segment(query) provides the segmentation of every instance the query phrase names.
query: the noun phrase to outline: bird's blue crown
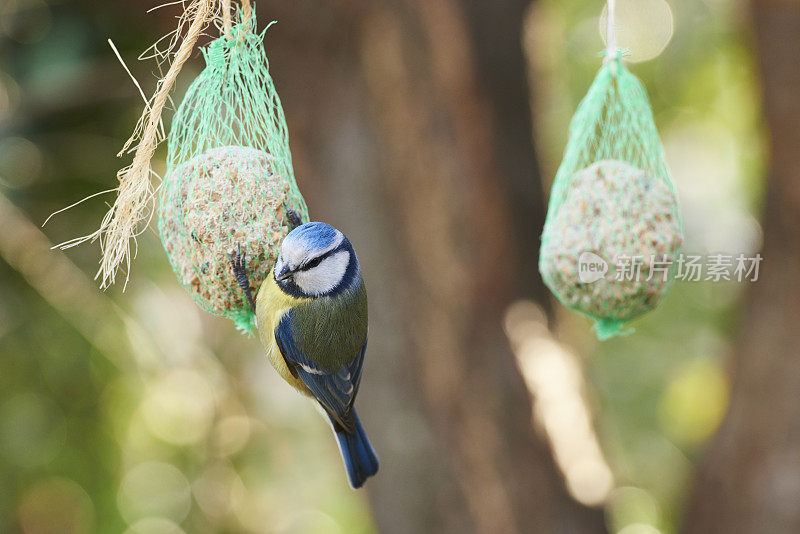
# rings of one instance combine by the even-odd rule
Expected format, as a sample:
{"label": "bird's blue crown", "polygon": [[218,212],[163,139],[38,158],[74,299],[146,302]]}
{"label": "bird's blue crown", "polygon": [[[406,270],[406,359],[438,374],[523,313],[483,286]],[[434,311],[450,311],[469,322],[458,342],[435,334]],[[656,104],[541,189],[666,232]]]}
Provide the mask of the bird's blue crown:
{"label": "bird's blue crown", "polygon": [[327,223],[321,222],[309,222],[296,228],[286,236],[283,246],[287,246],[294,247],[308,251],[322,250],[330,247],[338,240],[342,233]]}

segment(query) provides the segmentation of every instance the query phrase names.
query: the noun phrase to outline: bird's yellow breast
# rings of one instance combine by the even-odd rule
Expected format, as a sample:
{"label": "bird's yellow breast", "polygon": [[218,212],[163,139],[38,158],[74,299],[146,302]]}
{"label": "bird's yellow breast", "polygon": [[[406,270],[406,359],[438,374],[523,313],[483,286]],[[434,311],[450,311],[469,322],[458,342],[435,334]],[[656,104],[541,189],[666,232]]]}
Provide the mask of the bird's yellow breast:
{"label": "bird's yellow breast", "polygon": [[294,377],[288,367],[275,339],[275,331],[284,315],[291,309],[311,299],[294,297],[283,292],[274,279],[273,273],[271,270],[260,288],[256,300],[257,325],[261,341],[265,348],[270,362],[283,379],[300,392],[310,396],[310,392],[303,382],[298,378]]}

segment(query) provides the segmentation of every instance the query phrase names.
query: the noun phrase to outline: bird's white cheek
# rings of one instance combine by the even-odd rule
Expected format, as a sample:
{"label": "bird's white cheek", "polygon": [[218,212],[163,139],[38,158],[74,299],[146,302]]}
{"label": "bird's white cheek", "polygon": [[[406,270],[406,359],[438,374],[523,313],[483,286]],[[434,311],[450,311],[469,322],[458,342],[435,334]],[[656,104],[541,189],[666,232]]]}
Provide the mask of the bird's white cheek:
{"label": "bird's white cheek", "polygon": [[344,276],[349,262],[349,253],[346,251],[341,251],[325,259],[317,266],[307,271],[302,271],[295,274],[294,277],[295,284],[305,293],[311,295],[321,295],[331,291],[340,283]]}

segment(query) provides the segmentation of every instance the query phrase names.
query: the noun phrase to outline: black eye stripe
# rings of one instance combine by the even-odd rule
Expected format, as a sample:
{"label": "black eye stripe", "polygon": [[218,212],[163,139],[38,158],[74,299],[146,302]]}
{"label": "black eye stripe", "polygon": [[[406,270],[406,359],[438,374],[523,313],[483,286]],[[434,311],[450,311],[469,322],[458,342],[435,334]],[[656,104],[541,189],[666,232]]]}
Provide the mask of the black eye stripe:
{"label": "black eye stripe", "polygon": [[302,271],[306,271],[314,267],[318,266],[321,262],[325,256],[321,256],[311,260],[302,266],[297,270]]}
{"label": "black eye stripe", "polygon": [[344,243],[337,247],[307,262],[303,265],[298,268],[297,271],[306,271],[310,269],[319,265],[323,260],[344,249]]}

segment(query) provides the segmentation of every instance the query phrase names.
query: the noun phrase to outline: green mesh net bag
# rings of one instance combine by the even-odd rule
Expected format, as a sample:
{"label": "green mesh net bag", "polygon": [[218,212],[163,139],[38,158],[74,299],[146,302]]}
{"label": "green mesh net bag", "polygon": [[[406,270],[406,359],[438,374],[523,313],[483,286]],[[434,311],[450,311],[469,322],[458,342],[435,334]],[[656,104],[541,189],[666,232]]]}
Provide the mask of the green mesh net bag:
{"label": "green mesh net bag", "polygon": [[644,87],[622,62],[620,53],[616,53],[600,70],[571,121],[567,146],[553,185],[541,244],[539,269],[547,286],[566,307],[587,314],[595,320],[595,328],[600,340],[621,333],[626,322],[654,308],[667,290],[674,275],[675,260],[682,242],[682,223],[675,189],[666,166],[662,147]]}
{"label": "green mesh net bag", "polygon": [[268,63],[262,44],[264,33],[256,33],[253,16],[247,22],[234,25],[228,34],[210,43],[203,51],[206,67],[190,86],[174,117],[168,139],[168,158],[167,171],[159,193],[158,218],[159,234],[172,266],[181,284],[204,310],[232,319],[240,329],[251,332],[254,326],[254,318],[248,302],[232,271],[228,255],[240,251],[245,255],[253,293],[257,291],[276,259],[279,245],[290,229],[289,210],[293,210],[303,222],[308,220],[308,212],[294,178],[286,124],[281,104],[268,71]]}

